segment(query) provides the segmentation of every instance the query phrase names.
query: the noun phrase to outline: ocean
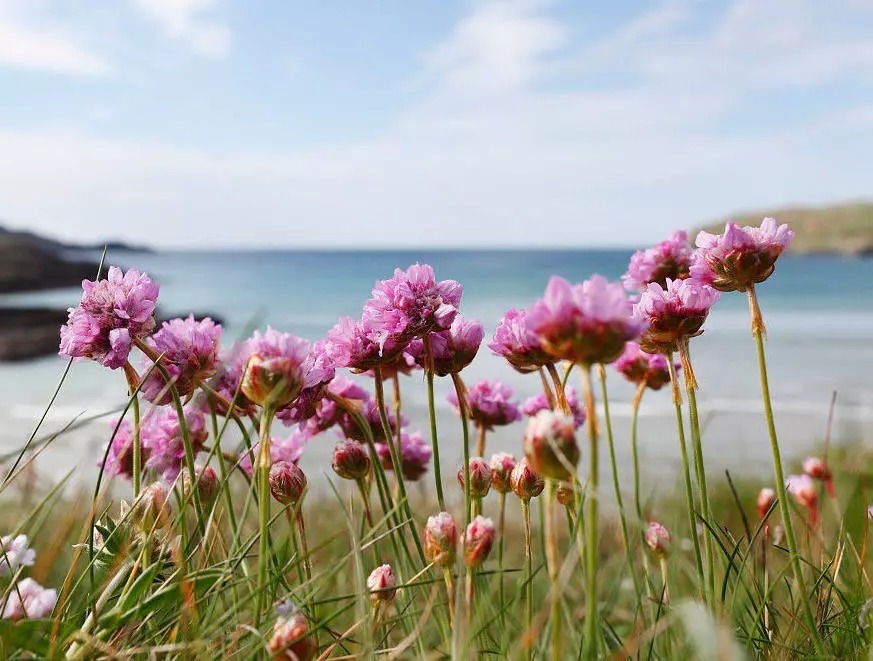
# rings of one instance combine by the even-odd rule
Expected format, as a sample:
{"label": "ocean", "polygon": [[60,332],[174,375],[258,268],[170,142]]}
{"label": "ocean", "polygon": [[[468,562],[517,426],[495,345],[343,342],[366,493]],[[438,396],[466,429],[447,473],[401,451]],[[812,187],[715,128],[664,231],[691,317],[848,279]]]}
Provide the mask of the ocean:
{"label": "ocean", "polygon": [[[541,295],[549,276],[556,273],[576,282],[598,272],[614,280],[624,272],[631,251],[566,250],[562,251],[402,251],[323,252],[307,251],[117,253],[109,261],[148,272],[161,285],[160,306],[163,314],[211,313],[223,319],[226,343],[266,324],[316,341],[343,315],[358,316],[374,282],[417,261],[433,264],[439,279],[457,279],[464,287],[462,312],[483,322],[488,340],[500,316],[510,307],[525,307]],[[767,352],[778,428],[789,469],[823,442],[832,392],[838,393],[831,441],[841,443],[873,440],[873,261],[838,257],[788,255],[780,259],[774,276],[760,288],[759,295],[768,330]],[[745,296],[731,293],[718,302],[702,334],[691,346],[700,389],[699,400],[704,427],[704,449],[708,470],[769,478],[770,452],[762,410],[756,361]],[[87,363],[75,363],[39,435],[55,432],[76,419],[103,416],[57,438],[38,459],[38,472],[49,480],[73,470],[76,478],[89,482],[96,473],[95,464],[109,434],[108,414],[124,402],[124,376]],[[12,452],[24,443],[53,393],[66,362],[58,356],[17,364],[0,364],[0,454]],[[640,441],[646,483],[656,488],[676,481],[679,456],[669,390],[647,393],[641,410]],[[475,362],[462,374],[467,382],[490,377],[510,384],[521,399],[539,392],[539,379],[518,374],[483,345]],[[609,388],[619,466],[627,480],[631,388],[610,371]],[[442,378],[438,383],[443,471],[451,475],[460,463],[460,427],[444,400],[451,384]],[[427,429],[425,385],[420,375],[403,379],[404,407],[413,428]],[[0,305],[38,303],[67,306],[77,303],[78,289],[0,296]],[[310,441],[302,465],[310,471],[329,471],[332,435]],[[487,451],[521,452],[521,423],[491,434]]]}

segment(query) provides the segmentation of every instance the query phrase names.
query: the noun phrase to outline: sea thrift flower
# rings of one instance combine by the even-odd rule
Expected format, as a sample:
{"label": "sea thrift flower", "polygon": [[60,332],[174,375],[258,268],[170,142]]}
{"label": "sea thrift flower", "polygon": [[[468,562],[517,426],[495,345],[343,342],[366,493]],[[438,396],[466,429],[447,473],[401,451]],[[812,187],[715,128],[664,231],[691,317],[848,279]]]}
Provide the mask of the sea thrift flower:
{"label": "sea thrift flower", "polygon": [[449,329],[457,314],[462,292],[461,285],[453,280],[437,282],[432,266],[416,264],[403,271],[396,268],[393,278],[377,282],[372,292],[372,297],[364,306],[362,321],[371,331],[381,347],[389,340],[401,344],[417,337],[422,337],[427,333]]}
{"label": "sea thrift flower", "polygon": [[571,416],[545,409],[529,420],[524,439],[524,447],[525,455],[535,471],[544,477],[559,480],[569,480],[573,478],[580,454],[576,443],[574,422]]}
{"label": "sea thrift flower", "polygon": [[477,515],[466,528],[464,543],[464,557],[466,565],[470,567],[479,567],[487,558],[493,546],[495,538],[495,527],[493,521],[489,518]]}
{"label": "sea thrift flower", "polygon": [[[430,445],[419,432],[407,433],[404,429],[401,433],[401,442],[399,450],[403,478],[408,481],[418,481],[427,471],[433,453]],[[384,470],[393,470],[393,463],[388,445],[384,443],[376,443],[376,450]]]}
{"label": "sea thrift flower", "polygon": [[327,333],[326,352],[338,367],[345,367],[356,373],[365,372],[385,362],[394,362],[402,353],[408,340],[398,341],[390,337],[379,336],[379,333],[366,322],[353,320],[349,317],[341,317],[336,325]]}
{"label": "sea thrift flower", "polygon": [[[470,493],[473,498],[484,498],[490,490],[491,486],[491,469],[489,463],[480,457],[475,457],[470,459],[469,465],[470,481]],[[458,470],[457,477],[461,489],[464,490],[465,486],[465,470],[463,466]]]}
{"label": "sea thrift flower", "polygon": [[[195,482],[199,499],[203,503],[207,505],[211,504],[218,495],[219,485],[218,477],[214,469],[210,466],[195,465]],[[183,485],[186,491],[190,489],[190,474],[185,470],[182,474]]]}
{"label": "sea thrift flower", "polygon": [[263,335],[256,330],[253,336],[246,344],[248,359],[242,379],[241,389],[249,400],[263,407],[271,407],[277,410],[284,408],[291,404],[303,388],[312,386],[324,380],[324,371],[313,364],[310,355],[310,345],[307,341],[289,334],[279,332],[269,327]]}
{"label": "sea thrift flower", "polygon": [[601,276],[596,275],[581,284],[572,285],[561,277],[553,276],[547,285],[544,298],[536,302],[528,314],[527,322],[530,329],[539,335],[542,347],[556,360],[565,360],[584,365],[598,363],[609,364],[619,357],[627,341],[637,338],[644,329],[644,323],[632,316],[632,305],[620,283],[611,283]]}
{"label": "sea thrift flower", "polygon": [[[133,426],[131,422],[123,419],[119,425],[118,419],[110,421],[110,428],[114,433],[114,437],[110,440],[106,461],[102,465],[105,471],[111,476],[119,476],[132,480],[133,472]],[[141,445],[142,462],[146,462],[149,457],[149,450]],[[98,462],[97,466],[101,466],[101,462]],[[114,430],[118,426],[117,432]]]}
{"label": "sea thrift flower", "polygon": [[134,517],[139,523],[143,531],[150,534],[156,526],[164,526],[168,524],[170,512],[169,495],[169,490],[166,484],[162,482],[154,482],[149,485],[140,493],[139,498],[135,501],[132,509]]}
{"label": "sea thrift flower", "polygon": [[268,645],[271,657],[275,661],[281,660],[296,661],[310,661],[316,657],[317,651],[317,644],[310,632],[310,628],[305,615],[299,610],[286,617],[281,617],[277,619]]}
{"label": "sea thrift flower", "polygon": [[429,562],[449,568],[455,561],[458,539],[455,521],[449,513],[445,512],[429,517],[424,530],[423,539],[424,555]]}
{"label": "sea thrift flower", "polygon": [[817,457],[808,457],[803,462],[803,469],[804,473],[814,479],[823,481],[831,498],[835,497],[833,485],[832,473],[826,463]]}
{"label": "sea thrift flower", "polygon": [[237,412],[243,415],[251,415],[255,413],[256,407],[246,396],[240,387],[247,360],[246,343],[236,343],[223,353],[216,365],[216,373],[208,382],[209,387],[221,397],[216,397],[208,393],[201,392],[196,400],[205,413],[209,413],[211,407],[215,409],[216,413],[224,416],[228,415],[227,405],[232,401]]}
{"label": "sea thrift flower", "polygon": [[179,397],[185,397],[193,393],[200,383],[211,377],[215,373],[219,342],[222,328],[208,317],[198,322],[191,315],[185,319],[174,319],[164,323],[156,333],[144,341],[157,354],[161,354],[160,362],[170,379],[169,384],[158,367],[151,369],[152,361],[146,358],[141,365],[142,371],[147,372],[141,390],[147,400],[159,405],[168,404],[173,401],[170,387],[175,388]]}
{"label": "sea thrift flower", "polygon": [[[430,333],[428,337],[431,345],[431,354],[434,373],[439,376],[447,376],[461,371],[471,363],[478,351],[484,336],[484,331],[480,322],[467,320],[457,314],[448,330]],[[426,370],[428,367],[426,363],[427,358],[423,340],[414,340],[409,344],[408,351],[415,359],[417,364]]]}
{"label": "sea thrift flower", "polygon": [[355,441],[340,441],[335,447],[332,459],[332,468],[339,477],[350,480],[362,480],[368,475],[371,465],[370,459],[363,445]]}
{"label": "sea thrift flower", "polygon": [[[586,419],[586,414],[584,408],[576,396],[575,390],[572,386],[568,386],[565,390],[565,395],[574,423],[576,430],[583,425]],[[539,393],[539,394],[529,398],[525,401],[521,408],[522,413],[529,417],[534,417],[541,411],[550,410],[549,403],[545,393]]]}
{"label": "sea thrift flower", "polygon": [[724,234],[716,235],[703,231],[698,234],[696,241],[699,251],[691,270],[692,276],[723,292],[738,291],[743,292],[768,278],[775,269],[775,262],[794,237],[787,224],[778,225],[775,219],[767,217],[763,220],[760,227],[748,226],[742,227],[727,222]]}
{"label": "sea thrift flower", "polygon": [[[348,414],[349,409],[361,406],[357,403],[371,400],[368,392],[346,377],[337,376],[324,386],[316,402],[303,402],[311,388],[304,390],[289,411],[289,415],[286,419],[281,411],[276,415],[286,422],[293,421],[298,422],[303,433],[311,437],[328,430],[334,426],[343,423],[343,416],[347,417],[346,423],[360,435],[360,430]],[[372,412],[377,415],[375,407]]]}
{"label": "sea thrift flower", "polygon": [[651,248],[644,251],[637,251],[631,258],[628,270],[621,278],[627,291],[639,291],[643,289],[650,283],[656,283],[666,287],[666,279],[676,280],[690,277],[690,269],[692,261],[692,250],[685,231],[677,231],[668,239]]}
{"label": "sea thrift flower", "polygon": [[[185,459],[185,451],[182,427],[175,407],[155,408],[144,419],[140,427],[142,447],[147,451],[147,458],[144,463],[145,468],[157,471],[169,482],[175,481]],[[204,414],[191,407],[184,409],[184,419],[193,453],[198,453],[202,448],[207,438]]]}
{"label": "sea thrift flower", "polygon": [[756,503],[757,511],[759,518],[763,519],[772,508],[776,501],[776,494],[774,490],[769,488],[764,488],[759,491]]}
{"label": "sea thrift flower", "polygon": [[502,452],[493,455],[490,460],[489,464],[491,472],[491,483],[493,488],[500,493],[507,493],[511,491],[510,476],[517,463],[515,457],[508,453]]}
{"label": "sea thrift flower", "polygon": [[634,307],[634,314],[645,322],[648,326],[640,341],[641,350],[651,353],[661,353],[668,354],[678,349],[679,343],[684,340],[701,334],[703,325],[711,308],[721,295],[710,287],[690,279],[684,280],[668,280],[666,289],[656,284],[649,284],[642,293],[639,301]]}
{"label": "sea thrift flower", "polygon": [[124,273],[116,267],[110,267],[106,280],[82,281],[83,292],[79,305],[68,310],[68,321],[60,330],[60,356],[91,359],[115,370],[124,365],[135,342],[147,336],[155,327],[154,311],[159,289],[158,285],[150,280],[148,276],[132,269]]}
{"label": "sea thrift flower", "polygon": [[665,558],[670,554],[671,537],[669,532],[666,527],[656,522],[650,522],[646,530],[645,537],[645,541],[649,549],[656,558]]}
{"label": "sea thrift flower", "polygon": [[372,571],[367,578],[367,587],[370,593],[370,598],[373,605],[390,603],[394,598],[396,594],[396,577],[390,564],[384,564]]}
{"label": "sea thrift flower", "polygon": [[[521,413],[516,403],[512,401],[514,392],[512,388],[497,381],[485,381],[477,382],[467,390],[465,398],[470,419],[479,427],[490,430],[497,426],[507,425],[520,419]],[[457,394],[453,391],[446,398],[456,411],[460,414],[460,408]]]}
{"label": "sea thrift flower", "polygon": [[[385,431],[379,409],[374,400],[368,398],[361,406],[360,412],[368,424],[374,442],[378,444],[386,441]],[[368,437],[361,428],[356,418],[346,412],[340,418],[338,422],[344,434],[347,438],[361,442],[369,442]],[[391,436],[396,439],[398,420],[393,411],[385,410]],[[402,414],[398,426],[403,427],[408,421]]]}
{"label": "sea thrift flower", "polygon": [[23,578],[15,588],[10,590],[2,611],[2,618],[10,620],[35,619],[41,619],[47,617],[53,609],[57,601],[57,590],[44,588],[31,578]]}
{"label": "sea thrift flower", "polygon": [[488,346],[497,354],[503,356],[513,368],[522,373],[533,372],[554,361],[541,346],[539,336],[527,326],[527,311],[511,309],[503,317],[498,324],[491,342]]}
{"label": "sea thrift flower", "polygon": [[[282,461],[290,463],[298,462],[310,437],[299,430],[295,430],[289,437],[282,439],[275,437],[271,437],[270,448],[271,463]],[[250,451],[244,449],[240,454],[239,467],[248,475],[252,475],[252,467],[256,464],[259,453],[260,443],[255,443]]]}
{"label": "sea thrift flower", "polygon": [[277,414],[277,418],[283,421],[286,425],[305,422],[316,414],[317,406],[328,393],[328,387],[335,376],[335,364],[326,351],[324,339],[313,344],[309,354],[303,366],[304,371],[307,376],[307,385],[303,388],[289,407],[281,410]]}
{"label": "sea thrift flower", "polygon": [[6,536],[0,537],[0,576],[14,574],[20,567],[33,565],[36,558],[36,553],[32,548],[28,547],[28,537],[22,533],[14,537],[12,536]]}
{"label": "sea thrift flower", "polygon": [[648,353],[643,351],[637,342],[628,342],[623,353],[615,363],[615,369],[623,375],[627,380],[640,386],[644,386],[653,390],[658,390],[670,382],[670,375],[667,360],[662,353]]}
{"label": "sea thrift flower", "polygon": [[814,481],[809,475],[802,474],[800,475],[791,475],[786,480],[786,488],[795,498],[800,505],[807,508],[810,512],[812,525],[815,526],[818,518],[817,497],[817,493]]}
{"label": "sea thrift flower", "polygon": [[531,466],[527,458],[522,458],[516,465],[512,471],[510,477],[510,485],[512,490],[520,500],[527,501],[540,495],[544,489],[545,483],[543,479]]}
{"label": "sea thrift flower", "polygon": [[277,461],[270,466],[269,477],[270,492],[278,502],[286,506],[295,506],[300,502],[307,488],[307,478],[297,464],[281,461]]}

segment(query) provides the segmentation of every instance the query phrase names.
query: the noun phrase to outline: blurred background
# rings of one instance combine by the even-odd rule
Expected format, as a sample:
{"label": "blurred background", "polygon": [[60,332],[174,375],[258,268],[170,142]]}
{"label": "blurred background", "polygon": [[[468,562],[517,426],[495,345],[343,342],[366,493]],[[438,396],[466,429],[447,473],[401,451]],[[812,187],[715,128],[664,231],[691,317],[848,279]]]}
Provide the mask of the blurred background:
{"label": "blurred background", "polygon": [[[338,2],[209,0],[0,0],[0,389],[0,455],[22,446],[49,400],[66,365],[56,354],[59,326],[78,299],[80,279],[93,278],[104,244],[111,263],[148,271],[161,285],[161,315],[209,314],[223,321],[227,343],[266,323],[315,341],[343,315],[357,316],[375,280],[421,260],[464,285],[464,314],[481,319],[489,336],[503,311],[531,304],[553,272],[578,281],[596,272],[618,279],[632,253],[682,229],[694,232],[730,219],[757,224],[765,214],[792,224],[799,237],[760,294],[770,335],[771,377],[783,441],[791,458],[823,440],[832,392],[837,391],[834,441],[869,440],[873,424],[873,263],[873,231],[873,4],[867,0],[763,0],[586,3],[530,0]],[[743,298],[726,295],[695,344],[709,466],[767,474],[769,452],[760,410],[755,359]],[[75,364],[41,433],[51,433],[76,419],[105,416],[60,438],[39,464],[57,474],[78,466],[88,478],[110,432],[105,415],[125,401],[124,377],[90,364]],[[650,480],[673,479],[678,455],[668,393],[657,393],[643,403],[642,445]],[[537,380],[516,375],[484,346],[466,378],[499,378],[513,385],[521,397],[537,393]],[[626,439],[631,390],[613,376],[617,438]],[[423,384],[412,376],[405,397],[414,426],[425,426]],[[493,448],[518,451],[521,428],[496,433]],[[323,466],[333,443],[314,440],[303,461]]]}

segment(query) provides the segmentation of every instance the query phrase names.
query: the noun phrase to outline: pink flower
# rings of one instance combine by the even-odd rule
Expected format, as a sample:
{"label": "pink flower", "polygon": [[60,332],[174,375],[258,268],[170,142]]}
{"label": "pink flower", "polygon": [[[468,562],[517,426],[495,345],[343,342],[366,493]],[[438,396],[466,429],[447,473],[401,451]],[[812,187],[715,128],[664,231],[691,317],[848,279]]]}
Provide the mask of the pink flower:
{"label": "pink flower", "polygon": [[[175,480],[179,473],[185,458],[185,453],[182,428],[175,407],[154,408],[144,418],[141,425],[141,443],[147,457],[144,462],[144,467],[160,473],[166,481],[171,482]],[[184,420],[194,454],[200,451],[207,438],[204,415],[200,412],[190,407],[184,410]]]}
{"label": "pink flower", "polygon": [[[379,409],[374,400],[368,399],[361,404],[360,412],[369,426],[374,442],[378,444],[385,442],[386,436]],[[348,413],[344,412],[337,422],[347,438],[361,442],[368,442],[368,438],[360,426],[357,419]],[[389,410],[385,412],[388,422],[390,435],[395,439],[398,426],[402,427],[407,423],[407,419],[402,414],[399,422],[393,411]]]}
{"label": "pink flower", "polygon": [[429,517],[425,526],[423,536],[423,543],[425,558],[430,562],[442,566],[449,567],[454,564],[457,550],[457,528],[454,520],[448,512],[440,512],[439,514]]}
{"label": "pink flower", "polygon": [[649,353],[671,353],[677,350],[681,341],[701,334],[703,325],[712,306],[718,301],[720,294],[710,287],[690,279],[676,281],[668,279],[666,290],[659,285],[652,283],[647,286],[634,308],[634,314],[649,326],[640,340],[641,349]]}
{"label": "pink flower", "polygon": [[756,503],[757,512],[760,519],[764,519],[764,518],[776,502],[776,494],[774,490],[769,488],[764,488],[759,491]]}
{"label": "pink flower", "polygon": [[[470,459],[469,467],[470,479],[470,493],[473,498],[484,498],[490,490],[492,481],[492,477],[490,464],[480,457],[474,457]],[[465,488],[465,470],[463,466],[458,470],[457,476],[458,482],[463,491]]]}
{"label": "pink flower", "polygon": [[[120,422],[116,419],[110,421],[110,428],[115,432],[114,437],[110,439],[106,461],[102,465],[105,471],[111,476],[119,476],[132,480],[133,472],[133,425],[127,419]],[[141,456],[144,463],[149,457],[149,450],[141,445]],[[114,430],[118,426],[117,432]],[[99,467],[102,462],[98,462]]]}
{"label": "pink flower", "polygon": [[[338,424],[343,424],[343,417],[346,413],[336,400],[345,400],[350,406],[354,402],[367,402],[371,399],[367,391],[346,377],[337,376],[322,388],[315,387],[304,390],[291,408],[281,412],[276,416],[286,422],[298,422],[302,431],[311,437],[328,430]],[[377,424],[381,430],[381,421],[373,420]],[[374,407],[372,413],[379,414]]]}
{"label": "pink flower", "polygon": [[[484,336],[484,329],[479,321],[469,321],[457,314],[448,330],[430,333],[428,337],[430,341],[434,373],[439,376],[446,376],[459,372],[469,365],[476,356]],[[427,370],[426,359],[426,354],[423,340],[417,339],[409,343],[408,351],[415,359],[417,364]]]}
{"label": "pink flower", "polygon": [[372,571],[367,578],[367,587],[370,593],[371,601],[374,605],[378,603],[390,603],[394,598],[396,594],[396,578],[392,568],[389,564],[384,564]]}
{"label": "pink flower", "polygon": [[807,508],[810,512],[812,525],[815,526],[818,518],[817,497],[817,493],[814,480],[807,474],[791,475],[786,480],[786,487],[788,492],[792,494],[800,505]]}
{"label": "pink flower", "polygon": [[284,617],[278,618],[275,624],[268,645],[271,657],[275,661],[285,659],[289,661],[311,661],[316,657],[318,649],[316,640],[312,636],[306,616],[301,611],[295,611]]}
{"label": "pink flower", "polygon": [[[516,403],[512,401],[514,393],[512,388],[497,381],[485,381],[478,382],[466,390],[466,397],[467,409],[471,420],[479,427],[490,430],[497,426],[507,425],[520,419],[521,413]],[[461,414],[457,395],[453,390],[446,398],[457,413]]]}
{"label": "pink flower", "polygon": [[60,329],[60,355],[69,357],[90,359],[112,369],[117,369],[125,364],[135,341],[145,338],[155,327],[154,313],[159,287],[144,274],[132,269],[124,273],[116,267],[110,267],[106,280],[82,281],[83,291],[79,306],[69,309],[68,323]]}
{"label": "pink flower", "polygon": [[668,278],[672,280],[684,279],[690,277],[690,268],[692,260],[692,250],[685,231],[677,231],[668,239],[651,248],[644,251],[637,251],[631,258],[628,270],[622,277],[624,285],[628,291],[639,291],[643,289],[650,283],[656,283],[665,286]]}
{"label": "pink flower", "polygon": [[[420,432],[407,433],[404,429],[401,433],[401,442],[399,450],[403,478],[408,481],[417,481],[427,472],[432,454],[432,449]],[[376,443],[376,450],[381,463],[385,470],[393,470],[393,464],[388,445],[384,443]]]}
{"label": "pink flower", "polygon": [[307,480],[304,473],[297,464],[284,461],[275,461],[271,466],[269,472],[269,485],[270,491],[275,500],[286,506],[296,506],[304,496],[307,486]]}
{"label": "pink flower", "polygon": [[623,353],[615,363],[615,369],[623,375],[630,382],[655,390],[659,390],[670,381],[670,375],[666,358],[660,353],[653,354],[643,351],[638,342],[628,342]]}
{"label": "pink flower", "polygon": [[807,457],[802,464],[804,473],[814,479],[820,480],[824,483],[830,497],[833,498],[835,497],[832,474],[826,463],[822,460],[816,457]]}
{"label": "pink flower", "polygon": [[[159,405],[168,404],[173,401],[170,385],[175,388],[179,397],[185,397],[193,393],[200,383],[211,377],[215,373],[219,342],[222,330],[221,326],[215,323],[209,317],[197,322],[191,314],[187,319],[174,319],[164,323],[160,329],[150,338],[145,341],[157,354],[161,354],[161,363],[170,378],[170,384],[166,381],[160,369],[156,367],[148,372],[141,389],[144,396],[147,400]],[[152,367],[152,361],[147,358],[140,364],[144,373]]]}
{"label": "pink flower", "polygon": [[[356,373],[365,372],[385,363],[394,363],[401,356],[408,339],[397,340],[390,336],[386,336],[379,330],[373,328],[366,321],[356,321],[348,317],[342,317],[334,327],[328,332],[325,350],[338,367],[345,367]],[[383,374],[383,378],[389,375]]]}
{"label": "pink flower", "polygon": [[644,324],[632,316],[632,305],[620,283],[611,283],[601,276],[596,275],[581,284],[573,285],[558,276],[552,276],[547,286],[544,298],[536,302],[528,314],[527,321],[529,328],[540,337],[541,346],[556,360],[565,360],[584,365],[611,363],[620,355],[625,343],[638,337],[644,328]]}
{"label": "pink flower", "polygon": [[[574,423],[575,428],[578,429],[586,421],[586,412],[576,396],[575,390],[572,386],[568,386],[565,390],[565,394]],[[549,403],[544,392],[527,399],[521,407],[521,411],[528,417],[534,417],[541,411],[546,410],[550,410]]]}
{"label": "pink flower", "polygon": [[692,276],[721,291],[745,291],[755,284],[765,281],[775,269],[775,262],[794,237],[787,224],[778,225],[775,219],[767,217],[763,220],[760,227],[748,226],[740,227],[733,223],[727,223],[723,235],[714,235],[707,232],[700,232],[696,240],[699,251],[691,270]]}
{"label": "pink flower", "polygon": [[[283,440],[272,436],[270,444],[270,453],[272,462],[284,461],[290,463],[298,462],[304,450],[309,437],[298,429],[288,437]],[[251,451],[243,450],[240,454],[239,466],[247,475],[252,475],[252,467],[256,463],[259,452],[260,443],[255,443],[252,447]]]}
{"label": "pink flower", "polygon": [[482,565],[487,558],[491,551],[495,540],[495,526],[492,519],[477,515],[466,528],[464,542],[464,553],[465,563],[470,567],[477,567]]}
{"label": "pink flower", "polygon": [[36,552],[28,546],[28,537],[22,533],[16,536],[6,536],[0,537],[0,570],[0,576],[4,576],[13,574],[21,567],[34,565],[36,557]]}
{"label": "pink flower", "polygon": [[302,390],[333,378],[328,369],[313,358],[309,342],[293,335],[278,332],[268,327],[265,333],[255,332],[252,338],[245,343],[248,356],[241,386],[242,391],[249,400],[261,406],[270,406],[277,410],[288,407],[292,403]]}
{"label": "pink flower", "polygon": [[668,556],[670,552],[671,538],[670,534],[666,527],[656,522],[650,522],[646,530],[645,537],[645,541],[650,550],[655,557],[660,559]]}
{"label": "pink flower", "polygon": [[512,471],[510,477],[510,485],[512,490],[520,500],[527,501],[542,494],[545,484],[543,478],[532,468],[527,458],[523,457],[516,465]]}
{"label": "pink flower", "polygon": [[403,271],[396,268],[393,278],[377,282],[373,290],[371,299],[365,304],[362,319],[365,325],[372,330],[380,346],[389,340],[402,345],[407,341],[428,333],[448,329],[457,314],[462,292],[461,285],[453,280],[437,282],[432,266],[416,264]]}
{"label": "pink flower", "polygon": [[246,396],[241,387],[242,378],[248,357],[246,343],[235,343],[230,349],[222,353],[216,367],[216,373],[209,382],[209,387],[222,397],[220,399],[202,391],[196,401],[204,413],[209,413],[212,406],[218,415],[228,415],[226,403],[233,402],[237,411],[243,415],[253,415],[256,410],[255,406]]}
{"label": "pink flower", "polygon": [[526,457],[535,471],[544,477],[559,480],[569,480],[573,478],[580,454],[576,443],[574,422],[571,416],[548,410],[543,410],[530,419],[524,438],[524,449]]}
{"label": "pink flower", "polygon": [[509,453],[501,452],[493,455],[490,460],[489,464],[491,472],[491,483],[494,489],[500,493],[508,493],[511,489],[511,485],[510,480],[512,472],[517,463],[515,457]]}
{"label": "pink flower", "polygon": [[527,311],[511,309],[504,316],[497,325],[492,341],[488,346],[497,354],[503,356],[513,368],[522,373],[532,372],[552,362],[552,358],[541,347],[538,335],[527,326]]}
{"label": "pink flower", "polygon": [[47,617],[53,609],[57,601],[57,590],[44,588],[31,578],[23,578],[15,588],[10,590],[2,611],[2,618],[10,620],[35,619],[41,619]]}
{"label": "pink flower", "polygon": [[364,446],[356,441],[345,440],[339,442],[335,447],[332,459],[332,468],[339,477],[350,480],[363,480],[368,474],[371,467],[371,460]]}

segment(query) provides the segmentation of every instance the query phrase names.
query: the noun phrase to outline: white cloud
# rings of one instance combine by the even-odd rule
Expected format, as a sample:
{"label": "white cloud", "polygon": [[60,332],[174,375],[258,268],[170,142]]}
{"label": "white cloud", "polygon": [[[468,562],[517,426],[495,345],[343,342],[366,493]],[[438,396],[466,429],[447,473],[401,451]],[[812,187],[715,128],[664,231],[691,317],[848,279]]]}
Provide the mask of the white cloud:
{"label": "white cloud", "polygon": [[167,36],[184,43],[194,53],[205,57],[216,58],[225,57],[231,50],[233,35],[230,28],[209,16],[217,4],[215,0],[133,0],[135,6],[151,20],[156,23]]}

